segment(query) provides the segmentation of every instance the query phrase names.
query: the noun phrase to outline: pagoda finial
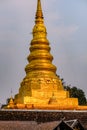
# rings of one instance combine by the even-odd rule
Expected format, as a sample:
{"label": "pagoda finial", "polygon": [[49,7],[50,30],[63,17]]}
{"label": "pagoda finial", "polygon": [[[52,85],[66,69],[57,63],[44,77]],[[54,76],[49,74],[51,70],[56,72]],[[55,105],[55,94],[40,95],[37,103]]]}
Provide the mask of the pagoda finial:
{"label": "pagoda finial", "polygon": [[37,0],[37,8],[36,15],[36,19],[41,18],[43,18],[42,8],[41,5],[41,1],[39,0]]}
{"label": "pagoda finial", "polygon": [[36,11],[35,24],[32,32],[33,36],[32,42],[40,40],[40,41],[44,41],[48,42],[47,37],[46,39],[47,33],[46,28],[44,24],[44,20],[43,15],[41,4],[41,0],[37,0],[37,7]]}
{"label": "pagoda finial", "polygon": [[12,93],[13,95],[12,87],[11,89],[11,98],[13,98]]}

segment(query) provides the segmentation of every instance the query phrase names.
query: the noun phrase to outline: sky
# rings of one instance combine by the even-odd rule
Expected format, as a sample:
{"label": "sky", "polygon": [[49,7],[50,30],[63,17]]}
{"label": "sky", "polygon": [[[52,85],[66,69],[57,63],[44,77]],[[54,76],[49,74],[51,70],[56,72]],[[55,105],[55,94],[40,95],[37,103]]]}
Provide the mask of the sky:
{"label": "sky", "polygon": [[[45,25],[47,29],[48,36],[47,36],[49,40],[51,48],[51,54],[52,54],[54,58],[53,63],[57,68],[57,72],[56,73],[62,78],[63,78],[66,83],[67,84],[82,89],[85,93],[86,97],[87,95],[87,91],[86,87],[87,83],[87,0],[41,0],[44,17],[45,23]],[[34,25],[35,15],[37,3],[37,0],[0,0],[0,101],[1,105],[6,103],[6,99],[10,97],[11,95],[11,89],[13,97],[19,90],[20,84],[25,76],[26,74],[24,70],[25,66],[29,63],[27,61],[27,57],[29,54],[29,45],[32,39],[32,34],[31,36],[32,29]]]}

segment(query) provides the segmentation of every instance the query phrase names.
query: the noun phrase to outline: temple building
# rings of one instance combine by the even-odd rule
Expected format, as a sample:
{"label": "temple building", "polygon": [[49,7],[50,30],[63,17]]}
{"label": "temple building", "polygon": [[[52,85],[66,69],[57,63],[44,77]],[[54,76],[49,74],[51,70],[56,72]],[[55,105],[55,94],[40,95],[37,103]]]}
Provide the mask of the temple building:
{"label": "temple building", "polygon": [[78,99],[76,98],[70,98],[69,92],[65,90],[64,89],[60,78],[57,76],[56,71],[57,70],[56,66],[52,64],[53,58],[53,57],[50,52],[51,48],[49,42],[49,41],[47,38],[47,32],[46,28],[44,24],[44,19],[40,0],[37,0],[37,7],[35,19],[35,24],[33,28],[32,33],[33,37],[30,43],[30,49],[29,47],[30,53],[28,57],[27,56],[28,63],[25,68],[26,75],[20,85],[19,92],[15,96],[13,101],[12,97],[9,104],[7,104],[6,108],[10,108],[25,109],[25,108],[29,109],[33,108],[32,109],[36,108],[37,109],[58,109],[62,110],[66,109],[71,110],[78,109],[87,109],[87,107],[85,106],[83,107],[78,105]]}

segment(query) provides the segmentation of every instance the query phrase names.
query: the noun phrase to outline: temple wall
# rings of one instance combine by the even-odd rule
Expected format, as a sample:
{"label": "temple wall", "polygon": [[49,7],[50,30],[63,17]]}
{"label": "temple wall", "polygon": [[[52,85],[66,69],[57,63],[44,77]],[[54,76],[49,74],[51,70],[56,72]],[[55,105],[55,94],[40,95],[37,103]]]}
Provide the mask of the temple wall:
{"label": "temple wall", "polygon": [[60,111],[52,110],[54,111],[50,110],[52,111],[47,110],[49,111],[38,110],[40,111],[36,110],[31,110],[33,111],[29,110],[31,111],[23,110],[24,111],[18,110],[1,110],[0,113],[0,120],[3,121],[1,120],[10,121],[8,120],[13,121],[11,120],[15,121],[19,120],[20,121],[31,121],[44,122],[57,121],[62,119],[69,120],[78,119],[85,128],[85,130],[87,130],[87,111],[74,111],[76,110],[72,111]]}

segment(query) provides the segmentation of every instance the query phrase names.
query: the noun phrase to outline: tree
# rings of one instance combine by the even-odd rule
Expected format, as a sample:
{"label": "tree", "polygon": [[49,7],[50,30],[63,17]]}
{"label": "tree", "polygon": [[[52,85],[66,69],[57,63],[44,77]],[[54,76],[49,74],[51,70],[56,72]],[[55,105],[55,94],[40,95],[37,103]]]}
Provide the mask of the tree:
{"label": "tree", "polygon": [[75,97],[78,98],[79,104],[80,105],[85,105],[86,103],[86,98],[84,93],[82,89],[79,89],[75,87],[72,87],[71,90],[70,95],[71,93],[71,97]]}
{"label": "tree", "polygon": [[78,98],[79,105],[86,105],[86,103],[87,103],[85,94],[83,90],[76,87],[75,86],[71,87],[71,85],[66,85],[66,82],[65,84],[64,79],[61,79],[63,85],[65,90],[69,91],[70,95],[70,97]]}
{"label": "tree", "polygon": [[70,95],[70,97],[78,98],[79,105],[85,105],[86,103],[86,99],[85,94],[82,89],[78,89],[77,87],[70,87],[70,85],[68,86],[69,85],[65,86],[64,85],[64,89],[68,91],[69,91]]}

